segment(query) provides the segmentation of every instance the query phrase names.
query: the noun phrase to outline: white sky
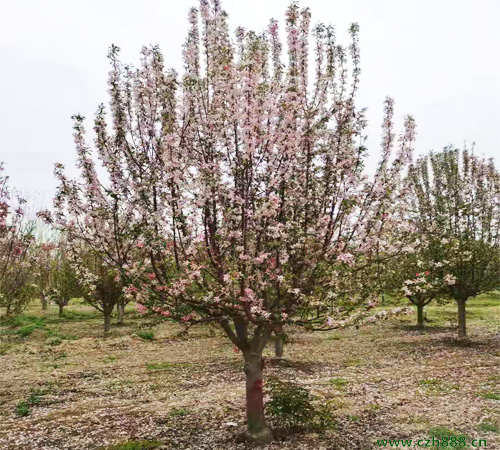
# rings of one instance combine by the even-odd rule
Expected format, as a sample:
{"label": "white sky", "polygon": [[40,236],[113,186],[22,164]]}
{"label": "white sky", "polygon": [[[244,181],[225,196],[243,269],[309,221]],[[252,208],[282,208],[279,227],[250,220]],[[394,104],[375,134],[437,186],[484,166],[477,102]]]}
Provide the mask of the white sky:
{"label": "white sky", "polygon": [[[123,61],[138,65],[141,45],[159,43],[168,67],[182,69],[181,50],[186,34],[188,8],[197,5],[197,0],[0,0],[0,161],[5,161],[12,185],[50,206],[55,184],[52,172],[54,162],[63,162],[70,170],[74,165],[75,152],[73,144],[71,115],[79,112],[91,120],[99,102],[107,102],[106,84],[108,71],[107,48],[113,43],[121,47]],[[464,142],[476,141],[476,152],[500,161],[500,0],[302,0],[300,5],[312,8],[312,25],[320,21],[336,25],[338,42],[348,43],[348,25],[357,21],[361,26],[360,39],[362,77],[357,106],[368,106],[369,146],[372,155],[378,151],[383,100],[387,94],[395,98],[398,126],[404,114],[413,113],[418,125],[416,152],[423,153],[431,149],[438,150],[449,143],[462,147]],[[266,27],[271,17],[278,18],[283,29],[283,16],[289,0],[222,0],[222,6],[229,14],[231,31],[240,25],[260,32]]]}

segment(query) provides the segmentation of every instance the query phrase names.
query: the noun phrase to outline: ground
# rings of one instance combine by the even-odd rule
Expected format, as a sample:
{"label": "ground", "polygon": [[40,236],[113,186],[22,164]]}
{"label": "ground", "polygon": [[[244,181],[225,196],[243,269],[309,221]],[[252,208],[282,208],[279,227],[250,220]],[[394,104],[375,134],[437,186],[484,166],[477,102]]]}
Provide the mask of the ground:
{"label": "ground", "polygon": [[[161,321],[156,317],[141,317],[129,306],[124,325],[114,327],[109,337],[103,338],[99,313],[75,300],[60,320],[54,307],[44,313],[36,303],[14,321],[0,327],[0,450],[177,449],[206,450],[229,450],[251,448],[244,438],[244,381],[241,356],[217,328],[209,327],[192,328],[185,334],[179,325]],[[273,358],[271,345],[266,351],[266,374],[297,382],[330,406],[335,416],[336,426],[321,434],[277,434],[278,438],[268,449],[331,449],[368,450],[378,448],[377,439],[425,439],[432,435],[465,436],[469,445],[472,439],[486,440],[486,449],[500,449],[500,310],[498,296],[472,299],[467,307],[471,345],[460,345],[455,339],[455,308],[454,304],[428,307],[427,331],[421,332],[413,327],[414,316],[392,319],[363,328],[314,334],[292,329],[282,362]]]}

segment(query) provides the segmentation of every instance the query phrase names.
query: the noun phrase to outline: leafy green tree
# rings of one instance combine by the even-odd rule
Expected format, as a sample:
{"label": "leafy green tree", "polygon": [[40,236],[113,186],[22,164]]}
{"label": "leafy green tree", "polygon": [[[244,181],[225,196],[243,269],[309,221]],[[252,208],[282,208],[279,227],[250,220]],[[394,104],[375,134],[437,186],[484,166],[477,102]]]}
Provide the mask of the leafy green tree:
{"label": "leafy green tree", "polygon": [[408,179],[408,188],[409,220],[432,256],[434,266],[446,287],[446,293],[458,303],[458,333],[460,338],[466,338],[466,304],[470,298],[497,288],[500,284],[500,175],[492,160],[486,160],[475,155],[467,149],[462,151],[447,146],[443,151],[419,158],[411,167]]}
{"label": "leafy green tree", "polygon": [[74,267],[68,259],[64,249],[59,249],[56,258],[52,261],[51,288],[49,292],[49,299],[55,303],[59,309],[59,317],[62,317],[64,308],[72,298],[82,297],[84,294],[84,290],[79,280],[78,274]]}

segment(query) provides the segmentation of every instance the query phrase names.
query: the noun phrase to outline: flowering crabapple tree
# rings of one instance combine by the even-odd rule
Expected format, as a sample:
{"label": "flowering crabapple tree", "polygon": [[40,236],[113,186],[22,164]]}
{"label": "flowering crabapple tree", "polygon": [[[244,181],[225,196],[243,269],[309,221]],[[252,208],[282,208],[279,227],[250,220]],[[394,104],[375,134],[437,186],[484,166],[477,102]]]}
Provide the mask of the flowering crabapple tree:
{"label": "flowering crabapple tree", "polygon": [[466,338],[466,304],[468,299],[497,288],[500,283],[500,176],[492,160],[482,159],[466,149],[462,151],[447,146],[443,151],[419,158],[409,171],[408,185],[411,191],[408,198],[411,221],[432,251],[435,272],[443,281],[448,295],[456,301],[458,306],[458,334],[460,338]]}
{"label": "flowering crabapple tree", "polygon": [[[408,225],[395,212],[402,176],[411,154],[415,125],[411,116],[405,119],[405,129],[398,141],[392,129],[393,101],[386,100],[382,159],[373,178],[365,175],[364,112],[354,105],[360,74],[357,24],[350,28],[352,42],[347,48],[337,45],[332,27],[318,24],[311,33],[309,10],[292,5],[286,12],[287,60],[282,57],[283,48],[275,21],[261,34],[238,28],[234,42],[228,32],[227,16],[217,0],[201,0],[199,10],[192,9],[189,14],[190,29],[184,49],[185,73],[180,77],[174,72],[165,70],[162,55],[157,47],[143,49],[140,69],[120,64],[117,47],[111,47],[110,106],[113,132],[103,140],[105,125],[96,128],[98,155],[124,204],[122,209],[128,231],[127,242],[136,249],[135,257],[125,261],[109,257],[127,283],[126,295],[139,303],[140,310],[149,310],[186,324],[216,322],[242,353],[246,378],[246,409],[249,435],[264,443],[272,437],[263,415],[263,350],[274,330],[288,324],[305,326],[312,330],[327,330],[366,319],[366,313],[342,307],[339,298],[352,294],[362,276],[354,276],[375,261],[377,245],[385,255],[399,253],[405,241],[385,238],[389,230],[393,236],[403,235]],[[113,217],[102,212],[102,184],[93,170],[83,190],[90,198],[83,206],[73,184],[64,181],[59,198],[65,198],[66,217],[63,222],[73,232],[96,219],[93,235],[113,227]],[[86,150],[81,119],[77,121],[77,148]],[[370,296],[356,293],[351,303],[373,304]],[[314,36],[314,66],[310,71],[311,54],[308,40]],[[114,198],[114,186],[106,189],[106,198]],[[104,114],[104,108],[98,109],[97,123]]]}
{"label": "flowering crabapple tree", "polygon": [[435,299],[441,299],[444,294],[445,296],[443,280],[434,276],[428,270],[423,272],[417,272],[413,278],[410,278],[404,281],[402,289],[403,293],[413,305],[415,305],[417,309],[417,324],[419,328],[424,328],[424,308]]}
{"label": "flowering crabapple tree", "polygon": [[8,177],[3,174],[4,166],[0,162],[0,306],[5,308],[6,316],[20,313],[27,305],[35,294],[34,273],[36,254],[33,250],[34,244],[34,222],[27,220],[23,206],[26,203],[24,199],[11,193],[7,185]]}
{"label": "flowering crabapple tree", "polygon": [[96,137],[97,156],[107,171],[108,179],[99,179],[91,149],[87,146],[84,138],[83,117],[79,115],[74,116],[74,138],[77,151],[77,166],[79,170],[79,178],[72,180],[68,179],[61,164],[55,164],[55,175],[59,182],[59,186],[54,202],[55,212],[43,211],[38,214],[63,234],[65,240],[64,277],[77,291],[71,270],[75,269],[85,294],[86,301],[104,314],[104,332],[109,331],[113,309],[117,307],[119,311],[119,320],[123,321],[124,308],[128,301],[123,291],[124,285],[121,274],[133,258],[137,256],[137,246],[140,223],[136,220],[135,205],[131,188],[128,183],[120,156],[115,147],[118,137],[113,140],[108,136],[104,108],[100,105],[93,125]]}
{"label": "flowering crabapple tree", "polygon": [[[399,296],[403,294],[417,309],[417,328],[424,328],[424,308],[434,300],[440,304],[446,301],[448,294],[441,269],[442,265],[437,254],[433,254],[433,250],[416,230],[406,236],[408,245],[403,252],[388,261],[384,266],[381,280],[383,288],[392,292]],[[405,210],[403,205],[401,211]],[[408,214],[408,211],[402,213]]]}
{"label": "flowering crabapple tree", "polygon": [[84,290],[79,280],[78,274],[69,257],[66,243],[61,239],[53,248],[50,263],[50,271],[49,275],[50,279],[50,286],[47,292],[47,298],[58,306],[59,313],[59,317],[63,317],[64,307],[68,305],[71,299],[84,296]]}
{"label": "flowering crabapple tree", "polygon": [[75,264],[75,259],[73,259],[73,264],[80,279],[83,280],[83,296],[86,302],[102,313],[104,318],[104,334],[109,333],[111,326],[111,317],[114,310],[123,300],[124,294],[124,287],[118,270],[109,266],[97,255],[91,251],[86,253],[82,248],[73,254],[78,255],[79,263]]}

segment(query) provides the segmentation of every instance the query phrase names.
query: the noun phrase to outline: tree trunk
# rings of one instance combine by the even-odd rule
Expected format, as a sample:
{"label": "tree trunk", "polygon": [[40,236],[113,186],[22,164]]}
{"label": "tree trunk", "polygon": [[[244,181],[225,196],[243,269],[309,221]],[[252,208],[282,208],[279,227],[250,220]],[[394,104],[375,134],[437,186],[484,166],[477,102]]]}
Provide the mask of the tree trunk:
{"label": "tree trunk", "polygon": [[280,327],[275,330],[275,338],[276,336],[275,345],[275,355],[278,359],[283,357],[283,352],[284,342],[285,336],[283,332],[282,327]]}
{"label": "tree trunk", "polygon": [[59,304],[59,317],[62,317],[63,315],[64,306],[63,304]]}
{"label": "tree trunk", "polygon": [[417,304],[417,318],[418,328],[423,329],[424,327],[424,305],[422,304]]}
{"label": "tree trunk", "polygon": [[43,311],[46,311],[48,308],[48,302],[46,297],[44,293],[42,293],[41,296],[41,306]]}
{"label": "tree trunk", "polygon": [[116,322],[120,325],[122,325],[124,321],[124,318],[125,304],[121,303],[117,305],[118,315],[118,322]]}
{"label": "tree trunk", "polygon": [[465,339],[467,338],[466,327],[466,303],[467,299],[459,299],[458,301],[457,299],[458,309],[458,335],[459,339]]}
{"label": "tree trunk", "polygon": [[104,333],[108,333],[110,331],[111,325],[111,315],[109,314],[105,314],[104,319]]}
{"label": "tree trunk", "polygon": [[265,444],[271,442],[272,438],[272,434],[266,423],[264,413],[263,388],[263,367],[262,352],[258,353],[250,350],[244,353],[245,365],[244,369],[246,376],[246,407],[248,432],[251,438],[258,444]]}

